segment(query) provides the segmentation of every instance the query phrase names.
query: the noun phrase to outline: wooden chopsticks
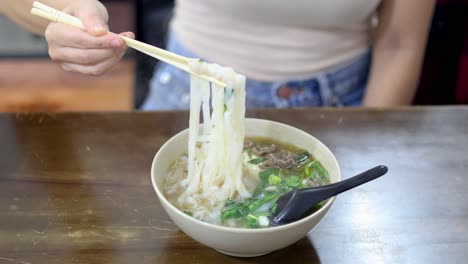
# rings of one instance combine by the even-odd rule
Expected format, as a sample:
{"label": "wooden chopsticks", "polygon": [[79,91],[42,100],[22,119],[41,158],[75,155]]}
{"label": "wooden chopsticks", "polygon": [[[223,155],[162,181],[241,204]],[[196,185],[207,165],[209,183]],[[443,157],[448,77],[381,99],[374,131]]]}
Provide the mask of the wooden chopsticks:
{"label": "wooden chopsticks", "polygon": [[[190,70],[188,64],[191,59],[168,51],[124,36],[119,36],[124,39],[126,45],[145,54],[172,65],[187,72],[198,76],[213,83],[222,87],[227,87],[226,83],[217,79],[212,76],[196,73]],[[31,11],[31,14],[56,22],[79,28],[85,30],[84,26],[81,20],[75,17],[36,1],[33,3],[33,7]]]}

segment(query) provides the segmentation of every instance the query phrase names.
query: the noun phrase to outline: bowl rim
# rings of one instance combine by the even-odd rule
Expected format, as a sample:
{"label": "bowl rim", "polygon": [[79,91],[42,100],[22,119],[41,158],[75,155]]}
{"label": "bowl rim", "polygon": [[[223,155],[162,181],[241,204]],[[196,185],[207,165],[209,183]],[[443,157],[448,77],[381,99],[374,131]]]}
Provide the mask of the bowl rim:
{"label": "bowl rim", "polygon": [[[310,215],[297,221],[283,225],[272,227],[250,229],[248,228],[231,227],[208,223],[188,215],[169,202],[159,188],[156,182],[155,171],[155,164],[160,158],[164,149],[176,138],[187,132],[189,128],[186,128],[173,136],[162,145],[158,150],[152,162],[151,171],[151,181],[154,189],[159,199],[160,203],[163,203],[175,212],[181,217],[195,224],[201,225],[218,231],[240,233],[267,233],[275,231],[287,230],[305,224],[312,219],[314,215],[318,214],[325,210],[329,209],[335,200],[336,196],[329,198],[327,202],[321,208]],[[325,144],[315,137],[308,133],[300,129],[284,123],[265,119],[253,118],[245,118],[246,121],[253,122],[260,122],[273,123],[277,125],[285,126],[289,129],[295,130],[305,136],[314,138],[320,146],[331,155],[333,162],[336,166],[338,174],[338,182],[342,178],[340,166],[334,154]]]}

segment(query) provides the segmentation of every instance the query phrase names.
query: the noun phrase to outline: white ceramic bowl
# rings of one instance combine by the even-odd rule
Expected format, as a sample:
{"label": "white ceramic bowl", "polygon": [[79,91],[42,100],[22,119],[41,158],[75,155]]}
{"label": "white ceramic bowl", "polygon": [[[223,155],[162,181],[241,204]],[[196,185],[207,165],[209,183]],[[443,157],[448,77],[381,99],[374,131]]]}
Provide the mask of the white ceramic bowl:
{"label": "white ceramic bowl", "polygon": [[[179,155],[187,151],[188,130],[184,130],[170,139],[160,148],[153,161],[151,172],[152,184],[161,203],[170,217],[180,229],[193,239],[224,254],[241,257],[259,256],[289,246],[302,238],[317,225],[327,212],[334,201],[334,197],[327,202],[321,209],[309,216],[300,220],[283,226],[258,229],[250,229],[226,227],[203,222],[189,216],[175,207],[164,197],[162,187],[169,167]],[[246,119],[246,136],[257,136],[266,137],[296,145],[312,153],[323,165],[329,172],[331,182],[341,181],[341,173],[337,160],[330,150],[316,138],[305,132],[291,126],[276,122],[258,119]]]}

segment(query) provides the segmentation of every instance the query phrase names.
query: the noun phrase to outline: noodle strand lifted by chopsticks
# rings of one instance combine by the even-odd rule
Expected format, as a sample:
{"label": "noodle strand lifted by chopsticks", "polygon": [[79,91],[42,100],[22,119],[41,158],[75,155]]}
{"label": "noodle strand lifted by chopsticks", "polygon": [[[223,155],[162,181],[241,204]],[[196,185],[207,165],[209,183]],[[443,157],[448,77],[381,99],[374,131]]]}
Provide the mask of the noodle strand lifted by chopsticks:
{"label": "noodle strand lifted by chopsticks", "polygon": [[[245,76],[236,73],[230,68],[225,68],[218,65],[205,63],[194,59],[189,64],[191,70],[200,74],[208,74],[226,82],[226,88],[212,84],[192,74],[190,79],[191,91],[188,151],[188,173],[186,178],[179,182],[184,190],[177,200],[178,206],[183,210],[190,211],[197,218],[214,223],[220,223],[220,212],[228,199],[240,198],[246,198],[251,196],[244,185],[242,179],[242,170],[244,134],[245,100]],[[200,129],[200,110],[203,117],[203,128]]]}

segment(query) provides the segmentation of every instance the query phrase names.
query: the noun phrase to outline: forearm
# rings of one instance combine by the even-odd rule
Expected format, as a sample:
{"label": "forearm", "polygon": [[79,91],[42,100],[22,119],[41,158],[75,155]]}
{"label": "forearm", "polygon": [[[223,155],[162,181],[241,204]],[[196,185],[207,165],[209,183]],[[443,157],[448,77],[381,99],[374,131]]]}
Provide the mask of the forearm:
{"label": "forearm", "polygon": [[364,106],[384,106],[407,105],[411,104],[417,88],[431,19],[434,6],[436,0],[382,0],[378,13],[379,17],[379,23],[373,35],[373,58],[369,80],[364,101]]}
{"label": "forearm", "polygon": [[[3,0],[0,5],[0,11],[2,14],[7,16],[21,26],[30,31],[39,34],[44,34],[45,28],[49,22],[36,16],[31,15],[30,11],[32,7],[32,3],[36,0]],[[49,5],[61,10],[68,4],[73,0],[42,0],[41,2],[45,4]]]}
{"label": "forearm", "polygon": [[364,106],[386,106],[407,105],[411,104],[417,89],[421,68],[421,64],[423,59],[423,49],[407,50],[401,49],[399,50],[383,50],[374,52],[370,76],[364,100]]}

